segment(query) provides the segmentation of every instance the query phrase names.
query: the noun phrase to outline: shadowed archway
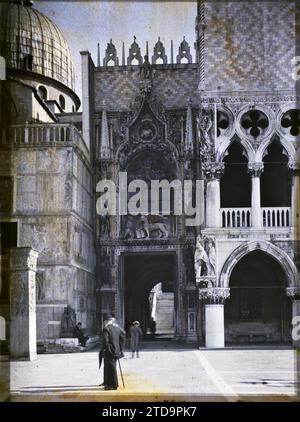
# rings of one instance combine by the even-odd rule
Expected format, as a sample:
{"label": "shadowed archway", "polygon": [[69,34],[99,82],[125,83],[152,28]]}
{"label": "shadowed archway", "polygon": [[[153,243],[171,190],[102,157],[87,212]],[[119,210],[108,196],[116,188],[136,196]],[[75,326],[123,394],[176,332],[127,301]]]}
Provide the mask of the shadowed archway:
{"label": "shadowed archway", "polygon": [[290,341],[290,326],[292,314],[291,303],[286,294],[286,289],[288,286],[287,277],[281,265],[270,255],[260,250],[254,250],[243,257],[237,262],[231,273],[229,282],[230,292],[230,297],[225,305],[225,340],[229,343],[286,343]]}
{"label": "shadowed archway", "polygon": [[169,290],[171,289],[176,290],[176,282],[175,259],[176,255],[171,253],[164,253],[158,254],[147,253],[143,254],[133,254],[124,256],[124,275],[125,307],[124,311],[126,325],[135,320],[139,320],[144,333],[146,334],[151,314],[149,303],[149,295],[154,286],[160,283],[167,285]]}

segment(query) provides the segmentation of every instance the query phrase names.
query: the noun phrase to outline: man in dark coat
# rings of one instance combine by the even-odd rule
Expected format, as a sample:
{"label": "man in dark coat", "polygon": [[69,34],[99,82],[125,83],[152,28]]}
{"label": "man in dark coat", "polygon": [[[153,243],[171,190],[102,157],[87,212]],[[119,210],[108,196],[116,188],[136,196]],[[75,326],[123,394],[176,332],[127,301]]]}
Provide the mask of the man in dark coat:
{"label": "man in dark coat", "polygon": [[119,358],[123,356],[123,347],[125,340],[125,333],[123,329],[116,324],[115,318],[111,317],[108,317],[105,323],[102,335],[102,348],[101,353],[103,357],[104,361],[104,380],[103,384],[105,390],[116,390],[118,387],[118,381],[116,363]]}
{"label": "man in dark coat", "polygon": [[139,346],[142,339],[143,333],[140,327],[140,325],[139,321],[134,321],[130,329],[130,341],[132,353],[132,358],[134,358],[134,355],[136,351],[136,357],[139,358]]}

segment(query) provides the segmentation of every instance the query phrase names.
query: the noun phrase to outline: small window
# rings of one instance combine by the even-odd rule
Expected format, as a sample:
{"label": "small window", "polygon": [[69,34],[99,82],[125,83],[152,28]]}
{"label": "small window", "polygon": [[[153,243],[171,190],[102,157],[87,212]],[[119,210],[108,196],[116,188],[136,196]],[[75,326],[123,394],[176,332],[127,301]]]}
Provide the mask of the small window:
{"label": "small window", "polygon": [[60,95],[59,98],[59,103],[62,109],[65,110],[65,99],[63,95]]}
{"label": "small window", "polygon": [[38,93],[41,99],[43,100],[47,100],[48,94],[47,90],[44,86],[40,86],[38,89]]}
{"label": "small window", "polygon": [[23,60],[24,65],[24,69],[27,70],[32,71],[33,69],[33,56],[30,54],[29,54],[25,56]]}

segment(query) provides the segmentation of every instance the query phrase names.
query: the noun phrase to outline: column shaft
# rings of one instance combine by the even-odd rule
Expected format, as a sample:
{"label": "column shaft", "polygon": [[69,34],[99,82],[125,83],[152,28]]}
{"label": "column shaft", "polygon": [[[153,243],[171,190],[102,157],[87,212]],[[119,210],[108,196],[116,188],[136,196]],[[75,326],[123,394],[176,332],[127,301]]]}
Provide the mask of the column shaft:
{"label": "column shaft", "polygon": [[208,348],[224,348],[225,343],[224,334],[224,304],[206,304],[205,307],[205,346]]}
{"label": "column shaft", "polygon": [[261,208],[260,187],[260,178],[259,176],[256,176],[252,177],[252,190],[251,201],[252,221],[252,227],[259,228],[261,227]]}
{"label": "column shaft", "polygon": [[220,180],[218,179],[207,180],[206,204],[206,227],[211,228],[221,227],[220,206]]}
{"label": "column shaft", "polygon": [[36,273],[36,266],[38,253],[30,248],[23,247],[21,248],[12,248],[10,251],[10,353],[11,357],[26,357],[32,360],[36,359],[36,287],[35,283]]}

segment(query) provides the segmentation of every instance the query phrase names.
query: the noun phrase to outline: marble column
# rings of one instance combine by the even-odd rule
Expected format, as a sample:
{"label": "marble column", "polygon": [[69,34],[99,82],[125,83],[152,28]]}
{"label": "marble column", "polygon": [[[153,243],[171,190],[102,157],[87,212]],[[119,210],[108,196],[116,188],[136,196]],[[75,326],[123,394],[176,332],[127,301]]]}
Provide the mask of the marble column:
{"label": "marble column", "polygon": [[292,319],[291,324],[292,334],[293,346],[299,349],[300,347],[300,286],[298,287],[288,287],[286,290],[288,296],[292,301]]}
{"label": "marble column", "polygon": [[222,223],[221,219],[220,206],[220,179],[223,173],[224,169],[224,162],[210,162],[203,164],[203,173],[206,180],[206,228],[216,228],[221,227]]}
{"label": "marble column", "polygon": [[210,348],[225,348],[224,320],[224,305],[225,301],[230,295],[230,288],[225,288],[215,287],[213,288],[209,288],[199,289],[199,299],[205,303],[205,347]]}
{"label": "marble column", "polygon": [[36,359],[36,283],[36,274],[38,253],[29,247],[21,247],[19,248],[11,248],[9,261],[10,273],[10,356],[16,358],[25,357],[31,360]]}
{"label": "marble column", "polygon": [[255,228],[261,228],[262,224],[261,198],[260,187],[260,177],[264,167],[264,164],[261,162],[254,162],[248,164],[248,171],[251,177],[252,183],[251,206],[251,226]]}
{"label": "marble column", "polygon": [[300,183],[300,167],[297,163],[293,162],[289,162],[289,168],[292,174],[292,183],[291,206],[291,219],[290,223],[293,228],[297,231],[299,230],[300,218]]}

